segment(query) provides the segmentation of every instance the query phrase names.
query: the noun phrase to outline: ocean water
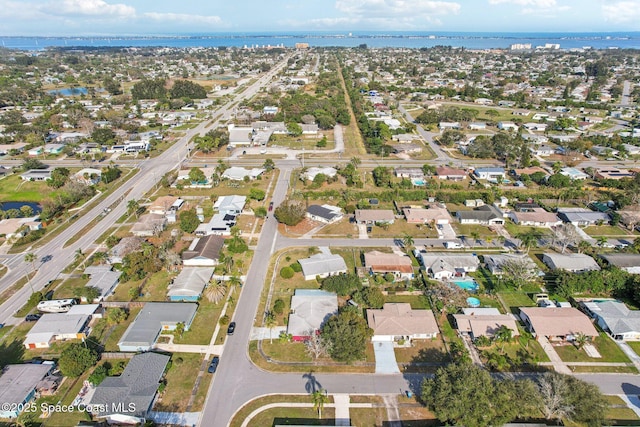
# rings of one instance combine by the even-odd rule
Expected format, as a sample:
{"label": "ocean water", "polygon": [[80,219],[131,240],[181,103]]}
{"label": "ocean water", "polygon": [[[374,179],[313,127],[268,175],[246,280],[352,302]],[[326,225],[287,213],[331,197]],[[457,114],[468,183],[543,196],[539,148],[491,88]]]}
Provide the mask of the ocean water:
{"label": "ocean water", "polygon": [[42,50],[48,47],[174,47],[178,48],[197,47],[250,47],[277,46],[292,47],[298,42],[308,43],[313,47],[355,47],[362,44],[375,48],[390,47],[418,48],[440,46],[438,45],[476,49],[508,48],[512,44],[520,43],[535,46],[543,45],[547,43],[559,44],[562,49],[571,49],[589,47],[596,49],[618,48],[623,49],[640,49],[640,32],[580,33],[488,33],[456,32],[361,32],[345,33],[313,32],[291,32],[282,34],[274,33],[235,33],[201,34],[154,36],[106,36],[84,37],[22,37],[0,36],[0,45],[7,48],[33,51]]}

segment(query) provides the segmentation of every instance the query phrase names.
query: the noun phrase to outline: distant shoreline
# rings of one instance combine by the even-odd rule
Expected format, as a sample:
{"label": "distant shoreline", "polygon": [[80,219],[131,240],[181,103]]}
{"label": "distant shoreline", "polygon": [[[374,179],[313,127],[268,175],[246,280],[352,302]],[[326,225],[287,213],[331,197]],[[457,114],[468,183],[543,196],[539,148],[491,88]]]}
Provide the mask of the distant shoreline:
{"label": "distant shoreline", "polygon": [[160,35],[138,35],[118,36],[106,35],[84,36],[0,36],[1,46],[6,48],[33,51],[43,50],[49,47],[164,47],[184,48],[205,47],[294,47],[297,42],[309,43],[310,47],[355,47],[364,44],[372,48],[414,48],[442,46],[462,47],[472,49],[508,49],[512,44],[531,45],[532,49],[547,44],[560,45],[560,49],[640,49],[640,32],[471,32],[359,32],[285,32],[279,33],[261,32]]}

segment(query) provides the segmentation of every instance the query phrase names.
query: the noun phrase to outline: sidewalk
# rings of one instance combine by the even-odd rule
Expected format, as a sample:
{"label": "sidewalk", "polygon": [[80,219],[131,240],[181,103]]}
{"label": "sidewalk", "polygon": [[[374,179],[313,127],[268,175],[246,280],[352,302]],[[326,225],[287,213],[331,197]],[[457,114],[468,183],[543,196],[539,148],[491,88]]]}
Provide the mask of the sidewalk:
{"label": "sidewalk", "polygon": [[543,349],[551,361],[550,364],[557,372],[565,374],[571,374],[572,372],[564,361],[561,360],[561,359],[551,344],[545,336],[538,336],[538,340]]}
{"label": "sidewalk", "polygon": [[638,356],[635,352],[626,342],[613,340],[619,347],[629,358],[632,362],[635,367],[640,371],[640,356]]}

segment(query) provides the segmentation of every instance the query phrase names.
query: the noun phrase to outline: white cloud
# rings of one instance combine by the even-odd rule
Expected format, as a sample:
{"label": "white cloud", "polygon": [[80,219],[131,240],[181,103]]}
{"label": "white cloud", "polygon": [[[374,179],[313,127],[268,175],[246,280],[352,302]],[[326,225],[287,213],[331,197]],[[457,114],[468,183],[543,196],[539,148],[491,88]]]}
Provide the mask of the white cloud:
{"label": "white cloud", "polygon": [[640,1],[636,0],[629,0],[625,1],[618,1],[602,5],[602,12],[605,20],[615,23],[622,23],[633,22],[638,23],[640,20]]}
{"label": "white cloud", "polygon": [[456,14],[460,11],[461,7],[460,3],[445,1],[421,0],[336,0],[335,8],[344,13],[357,16],[361,16],[363,20],[369,20],[369,17],[381,17],[386,18],[401,17],[414,19],[417,18],[423,19],[428,16]]}
{"label": "white cloud", "polygon": [[111,4],[101,0],[61,0],[51,2],[41,7],[41,10],[52,15],[65,16],[111,17],[130,18],[135,17],[136,11],[134,7],[121,3]]}
{"label": "white cloud", "polygon": [[189,24],[196,24],[219,25],[224,21],[218,16],[210,16],[189,14],[171,13],[164,13],[151,12],[143,14],[144,16],[155,21]]}
{"label": "white cloud", "polygon": [[506,4],[512,4],[522,6],[527,6],[537,8],[543,8],[547,9],[555,7],[557,3],[556,0],[489,0],[489,4],[493,5]]}

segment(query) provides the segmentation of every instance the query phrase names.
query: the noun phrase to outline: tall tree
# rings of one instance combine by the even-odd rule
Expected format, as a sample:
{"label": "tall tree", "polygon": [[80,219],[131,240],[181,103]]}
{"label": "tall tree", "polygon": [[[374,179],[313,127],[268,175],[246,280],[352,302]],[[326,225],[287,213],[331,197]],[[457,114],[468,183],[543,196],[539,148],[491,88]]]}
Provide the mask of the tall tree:
{"label": "tall tree", "polygon": [[331,346],[330,354],[335,360],[350,362],[364,357],[366,346],[372,334],[371,330],[364,319],[352,310],[343,309],[339,314],[331,317],[325,324],[322,329],[322,333]]}
{"label": "tall tree", "polygon": [[265,318],[265,325],[269,330],[270,343],[272,343],[272,333],[273,329],[277,326],[277,321],[275,316],[273,312],[268,312]]}
{"label": "tall tree", "polygon": [[30,253],[25,254],[24,259],[25,262],[30,263],[32,268],[32,272],[31,276],[28,276],[28,281],[31,289],[32,295],[34,292],[32,281],[33,276],[34,277],[36,269],[35,268],[36,255],[34,253],[30,252]]}
{"label": "tall tree", "polygon": [[321,388],[317,390],[312,393],[312,400],[314,407],[318,412],[318,418],[320,419],[322,416],[322,412],[324,405],[328,402],[328,398],[325,390]]}

